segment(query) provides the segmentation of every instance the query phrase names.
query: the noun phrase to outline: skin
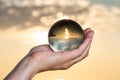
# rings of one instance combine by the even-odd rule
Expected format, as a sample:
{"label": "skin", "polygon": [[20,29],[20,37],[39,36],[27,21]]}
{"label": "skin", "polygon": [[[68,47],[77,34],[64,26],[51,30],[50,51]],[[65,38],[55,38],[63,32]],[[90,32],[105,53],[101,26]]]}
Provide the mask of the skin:
{"label": "skin", "polygon": [[91,44],[94,32],[89,28],[85,30],[84,29],[84,33],[86,37],[82,44],[80,45],[78,49],[75,49],[70,51],[56,52],[52,51],[49,45],[43,45],[37,46],[31,49],[29,53],[20,61],[12,71],[8,74],[4,80],[31,80],[36,74],[44,71],[53,70],[65,70],[67,69],[76,63],[80,62],[82,60],[86,57],[88,56],[89,51]]}

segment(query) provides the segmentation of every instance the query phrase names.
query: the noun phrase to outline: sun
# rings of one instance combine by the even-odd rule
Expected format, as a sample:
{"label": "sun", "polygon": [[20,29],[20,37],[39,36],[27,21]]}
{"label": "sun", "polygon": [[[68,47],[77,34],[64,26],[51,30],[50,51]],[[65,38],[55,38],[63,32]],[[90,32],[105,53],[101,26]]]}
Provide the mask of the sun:
{"label": "sun", "polygon": [[57,78],[59,79],[55,79],[58,80],[66,80],[62,78]]}

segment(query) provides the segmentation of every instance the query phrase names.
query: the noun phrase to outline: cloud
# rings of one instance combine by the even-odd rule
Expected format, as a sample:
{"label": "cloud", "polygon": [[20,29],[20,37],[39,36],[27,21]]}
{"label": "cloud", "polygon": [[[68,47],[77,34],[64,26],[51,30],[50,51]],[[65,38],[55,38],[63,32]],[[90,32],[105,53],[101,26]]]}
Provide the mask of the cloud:
{"label": "cloud", "polygon": [[96,4],[92,5],[90,9],[89,10],[90,12],[88,16],[87,20],[86,20],[84,25],[89,26],[91,25],[94,29],[102,31],[120,31],[120,22],[119,24],[120,20],[120,8],[114,7],[110,7],[103,5],[99,5],[97,4],[95,5]]}
{"label": "cloud", "polygon": [[[76,0],[78,1],[70,0],[63,1],[59,0],[45,0],[47,1],[43,3],[43,0],[35,0],[33,3],[35,4],[31,4],[31,2],[27,0],[23,0],[23,2],[21,2],[18,0],[17,0],[14,2],[10,2],[9,1],[7,2],[0,2],[0,29],[7,29],[11,27],[16,27],[19,29],[23,29],[37,26],[44,27],[50,27],[53,23],[62,18],[68,18],[73,19],[80,23],[81,25],[85,27],[89,27],[90,26],[96,30],[109,31],[116,31],[120,30],[120,8],[118,7],[112,7],[114,6],[109,7],[101,4],[93,4],[88,0]],[[37,1],[39,2],[36,2]],[[19,5],[20,4],[22,5]]]}
{"label": "cloud", "polygon": [[[74,14],[80,14],[82,12],[86,12],[88,11],[87,6],[87,2],[86,4],[86,8],[84,4],[84,6],[75,5],[77,6],[71,5],[66,5],[56,2],[56,4],[54,3],[51,3],[52,5],[49,4],[49,6],[46,2],[46,4],[42,4],[42,6],[22,6],[24,7],[20,6],[23,5],[25,4],[21,2],[21,5],[16,5],[14,4],[20,3],[19,0],[17,0],[18,2],[14,2],[12,6],[8,6],[10,5],[10,2],[2,2],[1,0],[0,5],[1,3],[0,8],[0,28],[3,29],[9,28],[12,27],[16,27],[22,29],[30,27],[38,26],[42,26],[47,27],[51,25],[54,21],[60,17],[62,17],[66,15],[69,16],[73,15],[72,16],[74,17],[73,13]],[[62,15],[60,16],[59,17],[59,13],[62,13]],[[70,1],[66,1],[65,3],[69,2],[70,4]],[[48,1],[50,0],[46,0]],[[54,0],[52,1],[54,2]],[[76,4],[75,2],[74,4]],[[84,3],[85,5],[85,2]],[[6,4],[3,4],[4,3]]]}

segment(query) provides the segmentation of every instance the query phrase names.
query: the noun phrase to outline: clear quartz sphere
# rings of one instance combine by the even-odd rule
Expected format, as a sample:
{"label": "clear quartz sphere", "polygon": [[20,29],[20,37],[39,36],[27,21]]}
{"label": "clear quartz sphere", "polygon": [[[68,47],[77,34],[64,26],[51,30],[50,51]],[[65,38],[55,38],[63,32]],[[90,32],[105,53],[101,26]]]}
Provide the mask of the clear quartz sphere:
{"label": "clear quartz sphere", "polygon": [[54,50],[52,51],[62,52],[60,51],[72,50],[78,48],[83,41],[85,37],[83,30],[80,25],[76,22],[72,20],[68,19],[64,19],[59,21],[58,21],[54,24],[52,26],[50,30],[49,31],[48,37],[48,41],[50,45],[50,47]]}

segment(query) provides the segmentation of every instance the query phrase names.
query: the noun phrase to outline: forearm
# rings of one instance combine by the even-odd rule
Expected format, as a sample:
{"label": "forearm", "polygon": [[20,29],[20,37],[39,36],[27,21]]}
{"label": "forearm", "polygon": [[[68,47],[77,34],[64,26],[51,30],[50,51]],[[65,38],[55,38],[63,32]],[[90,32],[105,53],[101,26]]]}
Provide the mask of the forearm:
{"label": "forearm", "polygon": [[24,57],[26,58],[22,59],[12,71],[13,72],[8,73],[10,74],[3,80],[31,80],[31,79],[35,74],[35,73],[33,69],[34,65],[31,64],[31,58],[29,57]]}

